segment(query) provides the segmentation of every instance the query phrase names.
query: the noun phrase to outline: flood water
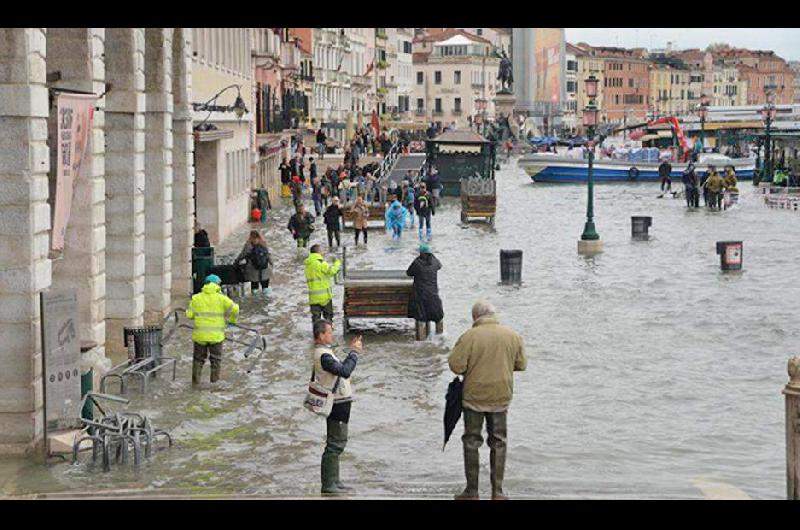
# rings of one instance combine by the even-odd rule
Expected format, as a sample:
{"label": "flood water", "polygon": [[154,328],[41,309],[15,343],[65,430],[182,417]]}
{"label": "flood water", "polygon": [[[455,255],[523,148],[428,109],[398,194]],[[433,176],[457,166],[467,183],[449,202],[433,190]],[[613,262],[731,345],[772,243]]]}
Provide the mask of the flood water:
{"label": "flood water", "polygon": [[[514,498],[702,498],[710,483],[736,490],[756,499],[785,497],[784,408],[781,390],[787,381],[786,360],[797,351],[796,312],[800,289],[796,281],[800,225],[797,212],[768,209],[749,182],[742,182],[740,204],[727,212],[688,211],[682,200],[658,199],[657,184],[605,184],[595,187],[596,226],[606,248],[596,259],[577,256],[576,244],[584,225],[586,186],[535,184],[512,163],[498,172],[498,212],[495,229],[481,223],[460,224],[458,199],[448,199],[434,217],[433,251],[444,264],[439,280],[445,311],[445,335],[415,343],[411,320],[352,321],[364,329],[365,351],[352,378],[355,393],[348,446],[342,459],[342,476],[364,496],[446,496],[463,489],[461,423],[442,453],[442,420],[445,390],[452,377],[447,365],[448,350],[471,324],[470,307],[480,296],[494,301],[501,321],[524,335],[529,362],[527,371],[516,374],[514,399],[510,409],[506,491]],[[248,376],[249,362],[227,344],[219,390],[191,390],[191,344],[188,330],[175,334],[166,351],[180,358],[176,382],[159,382],[147,397],[132,389],[130,409],[151,415],[157,427],[169,430],[177,442],[171,450],[159,452],[138,472],[115,465],[109,474],[88,465],[27,464],[6,479],[5,493],[119,490],[318,496],[320,461],[326,425],[300,405],[310,373],[311,326],[301,261],[286,228],[288,207],[271,212],[267,236],[276,267],[272,298],[248,297],[241,301],[241,322],[264,330],[269,346]],[[397,244],[379,228],[371,230],[369,246],[347,252],[350,268],[405,269],[416,254],[416,231],[407,231]],[[523,249],[523,286],[499,286],[499,249]],[[744,241],[744,272],[721,274],[714,242],[722,240]],[[630,217],[652,215],[651,241],[631,241]],[[249,227],[244,227],[216,253],[237,252]],[[481,493],[489,493],[488,448],[482,448]],[[342,287],[335,288],[336,326],[340,343]],[[325,229],[319,228],[313,238],[323,242]],[[342,234],[352,250],[352,231]]]}

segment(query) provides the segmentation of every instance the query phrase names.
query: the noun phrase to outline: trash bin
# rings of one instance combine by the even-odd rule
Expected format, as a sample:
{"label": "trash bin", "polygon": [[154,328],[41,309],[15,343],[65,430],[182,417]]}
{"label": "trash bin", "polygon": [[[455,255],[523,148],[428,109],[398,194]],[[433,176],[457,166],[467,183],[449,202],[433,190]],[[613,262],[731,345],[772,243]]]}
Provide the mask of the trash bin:
{"label": "trash bin", "polygon": [[721,241],[716,243],[716,252],[720,257],[721,262],[720,265],[722,271],[736,271],[741,270],[743,259],[743,241]]}
{"label": "trash bin", "polygon": [[632,228],[632,238],[639,240],[647,240],[649,237],[648,231],[652,223],[652,217],[646,216],[631,216]]}
{"label": "trash bin", "polygon": [[[93,378],[94,372],[93,367],[90,366],[87,371],[81,371],[80,390],[81,388],[81,399],[83,399],[87,394],[93,390]],[[91,402],[87,401],[84,405],[81,412],[81,418],[89,420],[93,420],[93,408]],[[97,343],[92,341],[81,341],[80,352],[81,350],[81,355],[97,347]]]}
{"label": "trash bin", "polygon": [[193,289],[193,294],[199,293],[202,288],[205,277],[209,274],[209,270],[214,266],[214,247],[192,247],[192,267]]}
{"label": "trash bin", "polygon": [[500,250],[501,284],[517,284],[521,283],[521,274],[523,250]]}
{"label": "trash bin", "polygon": [[159,326],[145,326],[139,327],[124,328],[124,345],[128,351],[129,363],[137,362],[151,356],[158,365],[161,358],[161,348],[162,328]]}

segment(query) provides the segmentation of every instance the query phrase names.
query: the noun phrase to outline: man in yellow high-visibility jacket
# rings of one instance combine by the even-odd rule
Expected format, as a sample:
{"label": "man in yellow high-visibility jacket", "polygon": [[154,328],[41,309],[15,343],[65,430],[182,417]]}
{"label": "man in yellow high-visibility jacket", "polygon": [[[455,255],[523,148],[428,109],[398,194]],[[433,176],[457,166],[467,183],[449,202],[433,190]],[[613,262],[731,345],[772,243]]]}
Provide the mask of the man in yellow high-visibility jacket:
{"label": "man in yellow high-visibility jacket", "polygon": [[214,384],[219,378],[221,369],[222,351],[222,344],[225,339],[225,330],[226,322],[236,323],[239,312],[239,306],[221,292],[219,276],[211,274],[205,280],[205,284],[200,293],[193,295],[190,305],[186,312],[186,317],[194,321],[194,328],[192,334],[192,338],[194,345],[192,379],[193,386],[199,384],[206,357],[210,359],[211,370],[210,381]]}
{"label": "man in yellow high-visibility jacket", "polygon": [[315,244],[311,247],[309,256],[305,259],[305,277],[307,282],[309,302],[312,315],[312,324],[324,316],[325,319],[332,322],[333,318],[333,292],[331,280],[341,268],[341,263],[337,258],[332,266],[322,256],[320,244]]}

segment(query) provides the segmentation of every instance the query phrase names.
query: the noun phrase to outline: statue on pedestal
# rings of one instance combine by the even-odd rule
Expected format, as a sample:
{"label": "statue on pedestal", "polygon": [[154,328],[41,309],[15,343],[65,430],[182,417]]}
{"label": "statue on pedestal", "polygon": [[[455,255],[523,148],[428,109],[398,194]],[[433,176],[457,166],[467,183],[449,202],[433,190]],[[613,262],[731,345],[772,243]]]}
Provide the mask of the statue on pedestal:
{"label": "statue on pedestal", "polygon": [[501,81],[502,88],[497,94],[511,94],[513,87],[513,72],[512,63],[503,49],[502,52],[497,79]]}

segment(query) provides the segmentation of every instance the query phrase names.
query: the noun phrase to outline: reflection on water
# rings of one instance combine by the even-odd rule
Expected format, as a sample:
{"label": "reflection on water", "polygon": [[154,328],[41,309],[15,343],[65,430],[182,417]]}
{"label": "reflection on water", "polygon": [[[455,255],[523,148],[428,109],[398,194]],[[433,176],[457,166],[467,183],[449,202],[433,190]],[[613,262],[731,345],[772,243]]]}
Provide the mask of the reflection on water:
{"label": "reflection on water", "polygon": [[[435,215],[433,249],[444,265],[439,281],[446,314],[446,335],[415,343],[411,321],[352,321],[364,332],[366,350],[353,377],[356,396],[342,471],[345,480],[359,486],[360,494],[449,494],[463,487],[460,441],[455,435],[444,454],[441,449],[444,394],[451,377],[446,360],[450,346],[471,323],[470,306],[477,298],[486,296],[497,304],[501,320],[524,334],[530,359],[528,371],[517,376],[509,423],[508,492],[519,497],[702,497],[717,482],[757,498],[781,498],[784,494],[783,388],[786,361],[799,337],[791,322],[799,292],[795,278],[800,227],[796,212],[767,209],[746,182],[739,206],[727,212],[688,211],[681,200],[658,199],[657,184],[604,184],[596,187],[596,224],[606,251],[592,260],[576,255],[576,242],[584,225],[585,186],[534,185],[519,169],[507,165],[498,174],[498,212],[495,229],[482,224],[460,225],[458,201],[450,198]],[[220,389],[196,391],[190,388],[191,346],[188,331],[175,334],[166,354],[180,356],[177,382],[159,382],[148,398],[134,394],[131,407],[152,416],[158,426],[170,430],[178,442],[172,450],[159,453],[138,472],[118,467],[108,474],[69,464],[24,467],[3,489],[18,492],[141,488],[168,491],[316,495],[319,490],[319,458],[323,447],[324,423],[301,408],[304,386],[310,374],[311,321],[307,310],[301,260],[284,228],[288,212],[276,213],[267,234],[276,268],[271,299],[245,298],[241,303],[243,323],[263,329],[269,346],[248,376],[249,361],[227,347]],[[374,229],[368,247],[352,248],[352,232],[345,233],[350,268],[406,268],[416,254],[416,230],[406,231],[400,244]],[[523,249],[523,286],[499,286],[499,249]],[[732,275],[720,273],[715,241],[744,240],[744,273]],[[651,241],[630,240],[631,215],[652,215]],[[488,490],[488,457],[484,449],[481,490]],[[223,251],[238,252],[240,242],[231,240]],[[341,307],[341,287],[336,288],[336,306]],[[324,240],[322,228],[313,237]]]}

